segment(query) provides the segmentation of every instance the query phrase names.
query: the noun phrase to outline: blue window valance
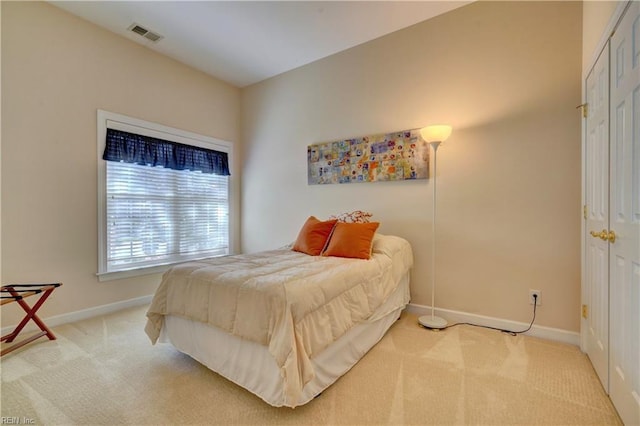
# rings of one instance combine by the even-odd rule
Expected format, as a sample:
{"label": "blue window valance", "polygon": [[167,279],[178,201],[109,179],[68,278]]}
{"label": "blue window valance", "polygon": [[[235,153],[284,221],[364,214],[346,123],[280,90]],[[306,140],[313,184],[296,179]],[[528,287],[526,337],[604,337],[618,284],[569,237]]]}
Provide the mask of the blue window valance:
{"label": "blue window valance", "polygon": [[230,175],[228,163],[228,153],[178,143],[165,140],[112,129],[107,129],[105,150],[103,156],[103,160],[140,164],[138,165],[159,166],[176,170],[189,170],[226,176]]}

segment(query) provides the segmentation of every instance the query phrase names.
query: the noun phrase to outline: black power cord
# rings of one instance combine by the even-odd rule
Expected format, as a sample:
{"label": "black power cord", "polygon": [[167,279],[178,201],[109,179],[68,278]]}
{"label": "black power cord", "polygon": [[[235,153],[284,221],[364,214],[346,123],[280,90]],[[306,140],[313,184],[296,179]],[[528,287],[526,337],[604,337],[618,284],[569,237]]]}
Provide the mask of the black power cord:
{"label": "black power cord", "polygon": [[525,333],[530,330],[535,320],[536,315],[537,301],[537,295],[533,293],[534,302],[533,313],[533,317],[527,329],[520,331],[515,331],[494,327],[481,325],[465,322],[460,323],[456,323],[437,329],[432,329],[436,331],[441,330],[446,330],[446,329],[461,325],[467,325],[481,328],[485,328],[494,330],[509,334],[513,336],[520,334]]}

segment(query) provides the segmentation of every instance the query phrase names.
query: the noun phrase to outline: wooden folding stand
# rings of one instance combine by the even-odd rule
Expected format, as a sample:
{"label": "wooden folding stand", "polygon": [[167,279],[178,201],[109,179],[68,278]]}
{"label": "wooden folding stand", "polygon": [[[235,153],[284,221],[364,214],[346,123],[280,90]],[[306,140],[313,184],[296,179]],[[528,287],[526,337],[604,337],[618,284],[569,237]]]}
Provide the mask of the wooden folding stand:
{"label": "wooden folding stand", "polygon": [[[38,333],[12,345],[2,350],[0,356],[7,354],[37,339],[46,335],[51,341],[57,339],[52,332],[36,314],[38,310],[44,303],[54,290],[62,285],[62,283],[53,283],[49,284],[17,284],[5,285],[0,287],[1,301],[0,305],[17,302],[27,314],[11,333],[1,337],[1,342],[13,342],[18,335],[29,321],[33,320],[42,331]],[[32,307],[27,304],[23,299],[38,294],[42,295]]]}

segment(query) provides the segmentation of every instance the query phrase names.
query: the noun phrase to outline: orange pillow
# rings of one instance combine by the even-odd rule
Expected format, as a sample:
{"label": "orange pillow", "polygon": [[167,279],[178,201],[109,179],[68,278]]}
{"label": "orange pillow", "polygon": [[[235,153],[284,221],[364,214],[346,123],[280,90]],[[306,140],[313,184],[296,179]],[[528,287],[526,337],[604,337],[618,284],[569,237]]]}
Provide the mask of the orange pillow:
{"label": "orange pillow", "polygon": [[320,221],[313,216],[310,216],[302,227],[294,244],[293,250],[315,256],[320,255],[326,244],[337,220]]}
{"label": "orange pillow", "polygon": [[364,259],[369,259],[371,255],[372,241],[376,231],[379,226],[379,222],[363,223],[342,223],[340,222],[336,224],[327,247],[322,254],[324,256],[333,256]]}

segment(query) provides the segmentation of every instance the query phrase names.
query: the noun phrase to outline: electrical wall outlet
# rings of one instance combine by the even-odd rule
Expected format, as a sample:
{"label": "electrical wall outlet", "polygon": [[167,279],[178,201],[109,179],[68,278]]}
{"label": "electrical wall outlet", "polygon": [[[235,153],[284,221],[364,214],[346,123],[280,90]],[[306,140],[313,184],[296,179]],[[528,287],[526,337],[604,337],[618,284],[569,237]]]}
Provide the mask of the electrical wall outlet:
{"label": "electrical wall outlet", "polygon": [[[538,306],[542,305],[541,300],[541,291],[539,290],[529,289],[529,301],[530,305],[534,305],[535,304]],[[538,297],[534,298],[534,296],[535,295]]]}

